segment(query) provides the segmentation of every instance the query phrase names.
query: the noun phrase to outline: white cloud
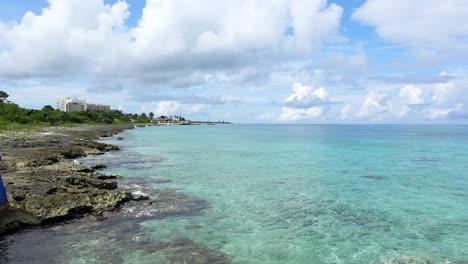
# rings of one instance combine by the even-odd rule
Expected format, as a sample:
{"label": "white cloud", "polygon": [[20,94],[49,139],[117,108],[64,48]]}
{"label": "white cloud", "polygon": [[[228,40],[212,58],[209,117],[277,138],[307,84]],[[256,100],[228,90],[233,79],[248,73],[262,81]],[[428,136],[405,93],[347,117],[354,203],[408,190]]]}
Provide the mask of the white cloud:
{"label": "white cloud", "polygon": [[444,105],[449,104],[455,102],[460,99],[460,92],[455,81],[451,81],[449,82],[436,84],[433,89],[433,96],[432,98],[435,104],[440,105]]}
{"label": "white cloud", "polygon": [[467,38],[468,32],[468,1],[462,0],[428,1],[426,0],[367,0],[363,5],[354,12],[353,18],[363,22],[374,27],[379,35],[384,38],[391,41],[420,48],[420,52],[425,52],[434,53],[423,49],[445,51],[450,51],[451,49],[466,50],[468,46]]}
{"label": "white cloud", "polygon": [[375,120],[379,120],[383,118],[382,114],[384,114],[389,110],[389,106],[388,95],[381,91],[375,90],[370,90],[365,98],[363,103],[360,108],[358,115],[358,117],[363,118],[367,118]]}
{"label": "white cloud", "polygon": [[113,55],[121,51],[122,45],[126,40],[124,35],[118,33],[123,29],[125,20],[129,14],[127,10],[128,6],[127,2],[118,2],[113,5],[105,5],[102,1],[92,0],[49,0],[49,7],[42,10],[42,14],[36,15],[31,12],[26,13],[20,22],[16,24],[0,25],[0,76],[0,77],[13,78],[62,76],[63,74],[78,73],[84,74],[95,71],[103,61],[109,62]]}
{"label": "white cloud", "polygon": [[313,107],[304,109],[300,109],[285,107],[283,107],[282,110],[283,111],[279,118],[280,121],[294,121],[307,120],[316,119],[320,117],[324,114],[324,108],[322,107]]}
{"label": "white cloud", "polygon": [[50,0],[48,7],[43,9],[41,14],[26,13],[20,22],[11,24],[0,24],[0,78],[17,79],[40,77],[60,77],[65,76],[77,78],[87,77],[94,80],[120,79],[116,82],[126,83],[130,80],[137,82],[183,87],[227,81],[246,81],[266,72],[254,72],[258,64],[273,65],[298,59],[338,32],[343,9],[335,4],[327,5],[327,0],[282,0],[274,1],[252,0],[205,0],[202,5],[198,1],[176,0],[148,0],[136,27],[130,28],[125,25],[129,15],[128,2],[118,1],[113,4],[104,4],[104,0]]}
{"label": "white cloud", "polygon": [[419,105],[424,104],[423,91],[420,87],[413,85],[407,85],[400,89],[399,93],[399,97],[400,109],[398,113],[398,117],[403,117],[407,115],[414,110],[417,109]]}
{"label": "white cloud", "polygon": [[282,108],[282,113],[279,118],[279,120],[284,121],[294,121],[311,119],[315,119],[322,116],[326,111],[328,109],[328,105],[334,103],[329,97],[328,92],[322,87],[315,89],[314,87],[301,84],[302,83],[294,83],[293,88],[293,93],[286,99]]}
{"label": "white cloud", "polygon": [[408,105],[412,105],[423,104],[424,102],[423,94],[423,90],[419,87],[412,85],[406,85],[406,86],[400,89],[399,96],[402,104]]}
{"label": "white cloud", "polygon": [[161,116],[162,115],[188,115],[196,113],[201,111],[207,108],[209,108],[209,105],[201,104],[184,104],[180,102],[176,101],[163,101],[158,103],[156,108],[155,111],[155,115]]}
{"label": "white cloud", "polygon": [[285,106],[292,108],[308,108],[319,105],[322,105],[330,101],[328,97],[328,93],[323,86],[315,90],[312,86],[303,85],[300,83],[293,83],[293,92],[285,101]]}
{"label": "white cloud", "polygon": [[446,119],[450,118],[451,119],[466,118],[468,117],[468,113],[464,109],[464,105],[461,103],[453,107],[433,107],[425,109],[424,113],[425,113],[426,117],[432,120],[439,119]]}
{"label": "white cloud", "polygon": [[339,119],[342,120],[348,120],[352,118],[351,114],[352,110],[350,105],[349,104],[345,104],[340,111]]}

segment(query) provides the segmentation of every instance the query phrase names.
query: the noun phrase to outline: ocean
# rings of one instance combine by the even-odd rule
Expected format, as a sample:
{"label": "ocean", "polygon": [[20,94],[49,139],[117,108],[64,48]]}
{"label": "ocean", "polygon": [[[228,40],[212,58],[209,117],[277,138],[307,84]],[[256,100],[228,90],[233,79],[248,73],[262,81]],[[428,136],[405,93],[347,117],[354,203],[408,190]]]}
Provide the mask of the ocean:
{"label": "ocean", "polygon": [[27,230],[0,241],[0,258],[9,263],[177,263],[176,259],[167,259],[157,250],[147,250],[154,244],[184,239],[225,254],[232,263],[308,264],[313,263],[427,263],[468,263],[468,126],[350,125],[217,125],[213,126],[172,126],[140,128],[123,132],[124,141],[111,138],[103,141],[121,146],[123,150],[89,158],[83,162],[94,163],[106,162],[109,166],[103,172],[125,176],[120,185],[142,194],[152,195],[154,191],[167,188],[197,199],[204,209],[191,213],[157,216],[157,212],[146,212],[142,209],[123,210],[125,214],[134,214],[133,218],[111,218],[102,222],[79,220],[51,228]]}

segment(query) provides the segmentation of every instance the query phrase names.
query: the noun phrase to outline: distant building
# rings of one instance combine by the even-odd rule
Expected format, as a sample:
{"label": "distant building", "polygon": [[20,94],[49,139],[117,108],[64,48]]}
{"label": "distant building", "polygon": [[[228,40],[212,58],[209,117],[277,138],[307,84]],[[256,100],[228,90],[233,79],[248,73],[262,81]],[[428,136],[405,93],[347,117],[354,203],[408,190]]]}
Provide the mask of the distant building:
{"label": "distant building", "polygon": [[105,111],[107,112],[111,110],[111,109],[110,105],[93,104],[87,104],[87,110],[94,111]]}
{"label": "distant building", "polygon": [[57,109],[64,112],[73,112],[86,111],[87,109],[87,105],[85,100],[80,100],[75,97],[67,97],[63,98],[59,98],[57,101]]}
{"label": "distant building", "polygon": [[172,122],[172,119],[166,116],[161,116],[157,118],[156,117],[156,121],[158,124],[162,124],[169,123],[171,120]]}
{"label": "distant building", "polygon": [[75,97],[66,97],[62,98],[57,99],[57,109],[64,112],[77,112],[89,110],[94,111],[105,111],[107,112],[111,110],[111,109],[110,105],[92,104],[87,104],[85,100],[80,100]]}

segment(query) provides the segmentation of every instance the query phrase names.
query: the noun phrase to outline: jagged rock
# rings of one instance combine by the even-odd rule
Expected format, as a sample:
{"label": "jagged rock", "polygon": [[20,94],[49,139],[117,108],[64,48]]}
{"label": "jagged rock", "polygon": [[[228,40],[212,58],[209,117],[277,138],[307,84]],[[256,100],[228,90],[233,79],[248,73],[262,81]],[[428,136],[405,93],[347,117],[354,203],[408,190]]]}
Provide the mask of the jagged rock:
{"label": "jagged rock", "polygon": [[118,177],[113,175],[108,176],[92,172],[106,165],[98,165],[85,172],[86,167],[81,165],[74,165],[71,160],[85,156],[91,153],[100,154],[106,151],[117,150],[117,146],[92,141],[104,134],[113,135],[133,126],[124,126],[87,126],[75,128],[48,128],[43,132],[34,131],[18,132],[2,132],[0,139],[0,148],[4,158],[0,164],[0,168],[11,207],[0,212],[0,234],[7,230],[11,232],[32,225],[53,223],[63,220],[81,216],[90,213],[103,212],[116,209],[123,203],[133,199],[131,193],[116,190],[117,182],[109,180]]}
{"label": "jagged rock", "polygon": [[77,158],[86,156],[86,155],[85,151],[81,148],[75,147],[70,147],[70,148],[63,150],[61,153],[65,158],[70,159],[75,159]]}
{"label": "jagged rock", "polygon": [[72,185],[77,185],[85,187],[89,187],[90,186],[95,187],[100,189],[111,190],[117,189],[118,185],[117,182],[111,181],[99,180],[87,177],[74,176],[70,176],[66,178],[65,179],[66,182]]}
{"label": "jagged rock", "polygon": [[89,167],[85,167],[77,171],[81,172],[90,173],[97,171],[95,170],[103,169],[107,167],[105,164],[99,164]]}
{"label": "jagged rock", "polygon": [[97,179],[104,180],[116,179],[120,177],[116,175],[108,175],[102,174],[98,174]]}
{"label": "jagged rock", "polygon": [[18,208],[14,208],[9,206],[0,207],[0,236],[14,232],[22,228],[39,224],[40,222],[39,218],[28,212],[24,210]]}
{"label": "jagged rock", "polygon": [[75,191],[71,192],[62,192],[42,197],[37,197],[34,199],[29,199],[20,204],[21,208],[37,216],[43,222],[49,222],[64,219],[69,219],[81,215],[106,210],[111,210],[123,203],[130,200],[129,193],[101,190],[88,190],[84,192]]}

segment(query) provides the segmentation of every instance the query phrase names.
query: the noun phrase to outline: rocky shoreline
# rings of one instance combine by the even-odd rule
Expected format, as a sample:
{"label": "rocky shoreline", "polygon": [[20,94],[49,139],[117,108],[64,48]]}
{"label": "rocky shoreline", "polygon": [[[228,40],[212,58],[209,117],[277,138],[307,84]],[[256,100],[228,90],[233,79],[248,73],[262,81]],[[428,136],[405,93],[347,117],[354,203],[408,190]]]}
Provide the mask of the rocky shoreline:
{"label": "rocky shoreline", "polygon": [[[10,263],[7,256],[17,252],[8,252],[8,247],[2,249],[2,239],[11,240],[13,236],[6,236],[26,228],[47,227],[79,218],[91,227],[102,221],[102,232],[108,234],[120,229],[111,227],[117,222],[129,224],[135,224],[145,219],[156,219],[177,216],[190,216],[199,213],[209,206],[204,200],[179,193],[175,189],[151,188],[150,197],[134,192],[125,185],[120,189],[117,183],[126,180],[120,176],[103,174],[96,171],[106,167],[105,163],[86,167],[75,159],[93,155],[100,155],[110,151],[120,150],[118,146],[96,142],[99,138],[115,136],[125,130],[134,128],[134,125],[101,125],[99,126],[84,126],[68,128],[54,127],[29,131],[0,133],[0,152],[3,156],[3,160],[0,164],[0,170],[7,192],[9,206],[0,207],[0,262]],[[145,249],[148,254],[159,253],[169,263],[231,263],[225,254],[198,244],[188,238],[180,238],[173,241],[163,242],[142,241],[136,244],[135,250]],[[151,183],[164,183],[170,181],[165,179],[142,179]],[[43,257],[46,264],[48,258],[55,259],[54,255],[48,255]],[[69,225],[76,226],[81,224],[71,221]],[[121,260],[121,256],[115,253],[115,258]],[[82,225],[81,229],[88,227]],[[118,140],[124,139],[119,136]]]}
{"label": "rocky shoreline", "polygon": [[0,152],[3,156],[3,160],[0,164],[0,170],[5,185],[10,206],[0,207],[0,236],[12,233],[26,227],[48,225],[91,214],[99,217],[103,212],[115,210],[122,204],[132,200],[143,200],[149,197],[135,196],[131,192],[118,190],[118,185],[115,179],[119,176],[105,175],[95,171],[101,166],[89,167],[78,164],[75,159],[89,155],[99,155],[109,151],[119,150],[118,146],[95,142],[99,137],[109,137],[128,129],[132,129],[134,125],[113,125],[111,126],[85,126],[69,128],[56,127],[37,130],[38,131],[6,132],[0,134]]}

